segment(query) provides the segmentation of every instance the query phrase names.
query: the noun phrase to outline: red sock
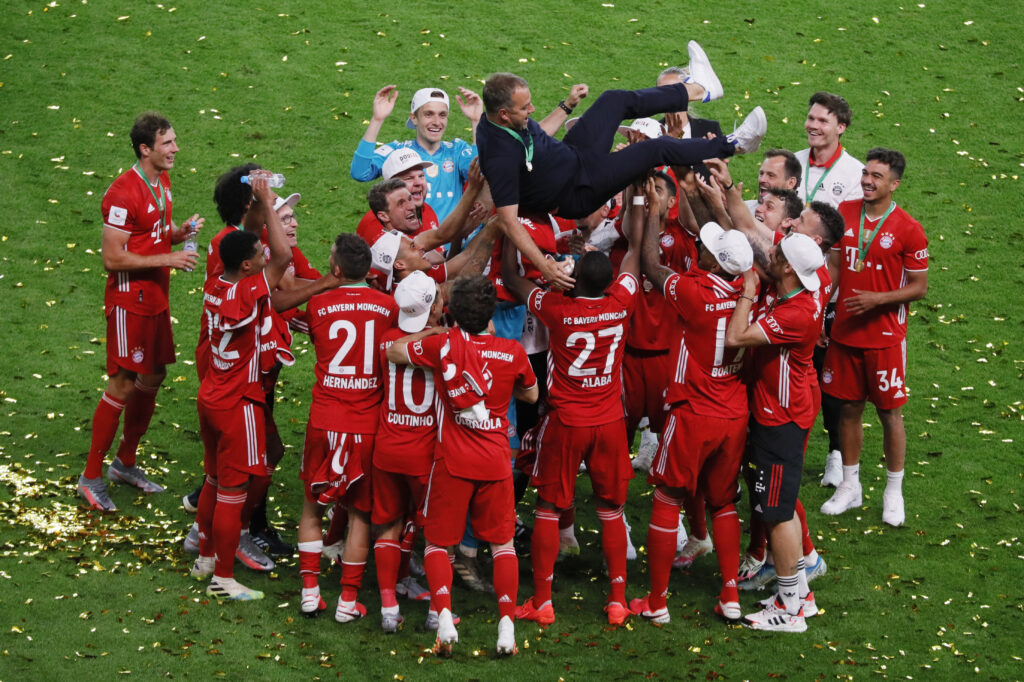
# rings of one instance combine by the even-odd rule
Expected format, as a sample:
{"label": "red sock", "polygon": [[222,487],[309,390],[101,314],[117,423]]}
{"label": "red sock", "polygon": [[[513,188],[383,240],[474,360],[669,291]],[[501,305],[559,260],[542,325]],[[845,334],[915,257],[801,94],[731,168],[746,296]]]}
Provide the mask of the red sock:
{"label": "red sock", "polygon": [[241,530],[241,511],[246,499],[246,491],[227,491],[217,490],[216,505],[213,516],[213,544],[216,556],[214,576],[224,578],[233,578],[233,568]]}
{"label": "red sock", "polygon": [[431,609],[438,613],[445,609],[451,610],[451,592],[453,577],[453,572],[448,553],[445,548],[427,544],[424,553],[424,565],[431,594]]}
{"label": "red sock", "polygon": [[766,547],[767,543],[766,528],[761,516],[758,514],[753,514],[750,520],[749,532],[750,536],[747,553],[759,560],[764,560],[766,555]]}
{"label": "red sock", "polygon": [[299,542],[298,545],[300,575],[303,588],[310,589],[318,586],[318,578],[320,573],[321,557],[323,545],[322,541],[313,541],[309,542]]}
{"label": "red sock", "polygon": [[650,608],[656,610],[665,606],[673,559],[675,557],[679,510],[682,502],[656,489],[653,496],[652,513],[647,536],[648,566],[651,587],[649,601]]}
{"label": "red sock", "polygon": [[155,408],[158,387],[149,387],[136,380],[133,391],[126,400],[124,414],[124,425],[121,442],[118,449],[117,456],[124,465],[129,467],[135,465],[138,444],[148,428]]}
{"label": "red sock", "polygon": [[402,558],[402,551],[398,542],[394,540],[379,539],[374,546],[374,554],[378,583],[383,607],[393,607],[398,605],[396,597],[396,586],[398,578],[399,568]]}
{"label": "red sock", "polygon": [[84,476],[91,479],[101,477],[103,460],[113,441],[118,429],[122,412],[125,407],[125,403],[104,392],[93,414],[91,443],[88,458],[84,472]]}
{"label": "red sock", "polygon": [[197,514],[196,521],[199,527],[200,551],[200,556],[208,557],[215,555],[215,548],[213,544],[213,522],[215,509],[217,502],[217,487],[208,481],[204,481],[197,506]]}
{"label": "red sock", "polygon": [[251,518],[254,511],[263,501],[269,488],[271,481],[270,475],[264,476],[251,476],[246,500],[241,513],[241,520],[244,528],[249,529]]}
{"label": "red sock", "polygon": [[703,539],[707,537],[707,532],[705,501],[703,494],[700,492],[684,495],[683,501],[683,505],[689,526],[689,534],[698,539]]}
{"label": "red sock", "polygon": [[404,579],[410,575],[410,569],[409,567],[412,555],[412,551],[415,545],[418,533],[415,525],[413,521],[407,521],[399,542],[401,555],[398,572],[398,580]]}
{"label": "red sock", "polygon": [[610,583],[609,602],[618,602],[625,607],[626,557],[627,546],[626,537],[626,530],[623,518],[623,506],[612,509],[598,508],[598,515],[602,529],[602,547],[606,562]]}
{"label": "red sock", "polygon": [[568,528],[574,525],[575,519],[575,507],[574,505],[564,510],[560,513],[558,528],[561,530]]}
{"label": "red sock", "polygon": [[741,529],[736,509],[733,503],[713,512],[712,521],[714,533],[713,541],[722,579],[722,591],[720,597],[721,602],[738,601],[737,580]]}
{"label": "red sock", "polygon": [[342,570],[341,581],[340,581],[342,589],[341,596],[342,601],[350,602],[356,600],[365,569],[365,562],[350,563],[341,561]]}
{"label": "red sock", "polygon": [[531,541],[531,559],[534,591],[533,602],[535,606],[539,607],[551,599],[553,572],[559,549],[559,512],[537,509],[535,513],[535,519]]}
{"label": "red sock", "polygon": [[518,561],[514,547],[509,547],[497,550],[492,554],[493,564],[493,574],[492,579],[498,603],[499,619],[507,615],[514,620],[517,603],[518,593],[519,570]]}
{"label": "red sock", "polygon": [[803,555],[805,556],[811,553],[815,548],[810,536],[809,529],[807,523],[805,510],[801,502],[798,497],[795,507],[795,513],[800,519],[802,534],[802,541]]}
{"label": "red sock", "polygon": [[348,510],[339,504],[335,504],[334,511],[327,533],[324,539],[324,545],[330,545],[334,544],[345,536],[348,524]]}

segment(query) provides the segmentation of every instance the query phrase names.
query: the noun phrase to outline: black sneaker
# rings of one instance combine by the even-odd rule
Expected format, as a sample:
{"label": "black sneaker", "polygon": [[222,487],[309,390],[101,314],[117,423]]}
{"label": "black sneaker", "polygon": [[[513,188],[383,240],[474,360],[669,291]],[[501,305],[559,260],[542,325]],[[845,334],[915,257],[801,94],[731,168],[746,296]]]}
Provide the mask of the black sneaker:
{"label": "black sneaker", "polygon": [[524,524],[521,520],[517,519],[514,538],[514,544],[516,552],[518,556],[525,556],[530,554],[532,539],[532,528]]}
{"label": "black sneaker", "polygon": [[202,485],[201,485],[190,493],[182,498],[182,504],[186,511],[190,513],[197,513],[198,509],[199,499],[202,489]]}
{"label": "black sneaker", "polygon": [[283,541],[276,529],[268,527],[257,532],[252,532],[252,539],[263,551],[272,556],[289,556],[293,555],[295,550],[293,546]]}

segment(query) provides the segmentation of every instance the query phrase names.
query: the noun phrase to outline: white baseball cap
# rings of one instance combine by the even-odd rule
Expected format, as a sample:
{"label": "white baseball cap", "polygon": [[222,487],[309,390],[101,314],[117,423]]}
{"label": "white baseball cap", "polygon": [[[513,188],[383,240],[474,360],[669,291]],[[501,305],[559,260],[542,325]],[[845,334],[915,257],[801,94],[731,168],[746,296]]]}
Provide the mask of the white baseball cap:
{"label": "white baseball cap", "polygon": [[701,229],[699,234],[701,243],[711,252],[724,270],[731,275],[738,275],[753,267],[753,252],[748,240],[743,234],[735,230],[725,230],[717,223],[712,221],[705,224]]}
{"label": "white baseball cap", "polygon": [[401,148],[392,152],[385,161],[382,167],[382,176],[384,180],[388,180],[408,170],[415,168],[425,169],[436,166],[433,162],[423,160],[415,150],[408,148]]}
{"label": "white baseball cap", "polygon": [[294,193],[285,198],[279,197],[274,201],[273,209],[275,212],[286,205],[294,207],[302,197],[299,193]]}
{"label": "white baseball cap", "polygon": [[372,267],[387,276],[385,290],[390,290],[393,280],[393,274],[394,264],[397,257],[402,237],[397,231],[392,230],[380,236],[371,247]]}
{"label": "white baseball cap", "polygon": [[618,130],[619,134],[626,136],[629,130],[633,130],[641,133],[645,135],[650,139],[655,139],[661,136],[664,132],[663,128],[661,123],[652,118],[638,118],[633,121],[631,125],[627,126],[619,126]]}
{"label": "white baseball cap", "polygon": [[820,280],[816,271],[824,265],[824,257],[818,244],[810,237],[804,234],[796,233],[789,233],[779,243],[785,257],[796,273],[804,287],[810,291],[817,291],[820,287]]}
{"label": "white baseball cap", "polygon": [[[438,88],[423,88],[416,91],[413,96],[411,102],[410,114],[414,114],[420,108],[429,102],[434,101],[443,103],[446,107],[450,108],[450,103],[449,98],[446,92]],[[411,118],[406,120],[406,127],[413,130],[416,127]]]}
{"label": "white baseball cap", "polygon": [[430,277],[421,271],[412,272],[397,285],[394,294],[394,299],[399,308],[398,324],[399,328],[408,333],[414,333],[422,330],[425,326],[436,296],[436,284]]}

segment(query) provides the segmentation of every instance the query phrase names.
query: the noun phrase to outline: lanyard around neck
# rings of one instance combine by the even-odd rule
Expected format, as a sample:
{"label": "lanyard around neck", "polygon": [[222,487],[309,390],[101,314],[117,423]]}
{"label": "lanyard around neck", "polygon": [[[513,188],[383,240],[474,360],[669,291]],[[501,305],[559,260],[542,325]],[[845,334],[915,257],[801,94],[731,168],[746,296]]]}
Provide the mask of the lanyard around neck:
{"label": "lanyard around neck", "polygon": [[142,171],[138,161],[133,167],[146,186],[152,196],[160,215],[160,223],[161,229],[166,228],[167,222],[166,218],[164,190],[163,186],[158,177],[157,185],[159,186],[160,192],[159,197]]}
{"label": "lanyard around neck", "polygon": [[495,123],[488,118],[487,121],[496,127],[506,132],[518,141],[524,147],[525,155],[525,164],[528,172],[532,172],[533,168],[532,162],[534,150],[534,146],[532,137],[527,130],[525,137],[511,128]]}
{"label": "lanyard around neck", "polygon": [[862,203],[858,233],[858,252],[857,263],[863,263],[867,253],[875,237],[882,227],[886,220],[896,207],[894,200],[885,212],[881,217],[875,227],[865,239],[864,226],[866,215],[866,203]]}

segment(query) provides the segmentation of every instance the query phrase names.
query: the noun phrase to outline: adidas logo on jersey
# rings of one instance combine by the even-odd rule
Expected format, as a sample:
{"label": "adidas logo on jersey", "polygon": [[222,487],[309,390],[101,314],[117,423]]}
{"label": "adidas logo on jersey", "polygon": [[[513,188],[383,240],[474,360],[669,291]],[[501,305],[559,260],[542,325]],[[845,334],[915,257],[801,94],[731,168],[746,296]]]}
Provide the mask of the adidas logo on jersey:
{"label": "adidas logo on jersey", "polygon": [[905,397],[905,394],[901,388],[900,390],[899,390],[895,393],[894,398],[901,398]]}
{"label": "adidas logo on jersey", "polygon": [[849,237],[853,237],[854,235],[852,229],[848,228],[844,233],[844,236]]}

